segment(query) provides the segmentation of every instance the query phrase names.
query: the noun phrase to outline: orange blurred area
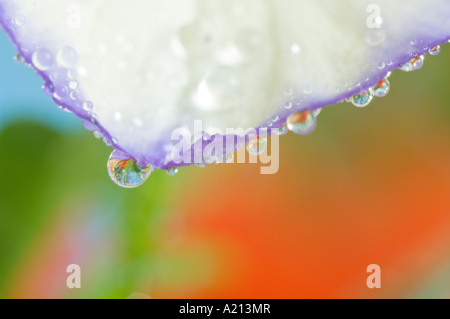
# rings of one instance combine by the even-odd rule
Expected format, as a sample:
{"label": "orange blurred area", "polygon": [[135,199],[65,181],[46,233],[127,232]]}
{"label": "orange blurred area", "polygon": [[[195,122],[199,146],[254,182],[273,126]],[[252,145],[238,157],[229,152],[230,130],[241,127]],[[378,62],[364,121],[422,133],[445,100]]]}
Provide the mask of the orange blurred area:
{"label": "orange blurred area", "polygon": [[[363,150],[363,164],[350,161],[346,170],[332,171],[333,157],[324,158],[319,165],[313,160],[305,160],[302,155],[285,156],[283,168],[293,167],[297,161],[297,170],[286,169],[274,176],[261,176],[243,167],[215,171],[192,191],[185,194],[180,209],[186,214],[176,216],[169,225],[168,242],[179,230],[178,224],[184,223],[184,242],[167,247],[173,254],[192,249],[201,241],[221,250],[220,256],[212,267],[217,281],[192,293],[188,297],[267,298],[349,298],[357,296],[366,297],[393,297],[417,283],[412,279],[423,276],[440,262],[445,262],[450,250],[450,209],[448,169],[444,174],[435,168],[444,155],[450,156],[448,150],[435,152],[442,156],[426,160],[409,156],[407,150],[387,149],[384,156]],[[371,292],[366,286],[367,266],[374,263],[381,265],[383,272],[383,290]],[[186,297],[186,292],[162,289],[154,295],[164,297]],[[404,164],[395,167],[390,160],[391,155]]]}

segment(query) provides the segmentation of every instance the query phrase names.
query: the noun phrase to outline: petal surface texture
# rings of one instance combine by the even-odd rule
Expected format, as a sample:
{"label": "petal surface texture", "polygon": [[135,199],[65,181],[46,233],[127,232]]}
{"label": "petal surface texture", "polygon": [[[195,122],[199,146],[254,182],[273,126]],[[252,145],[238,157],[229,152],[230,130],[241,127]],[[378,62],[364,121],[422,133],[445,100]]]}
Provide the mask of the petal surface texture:
{"label": "petal surface texture", "polygon": [[267,126],[278,127],[292,113],[307,109],[314,109],[335,103],[374,85],[390,71],[399,68],[413,57],[425,54],[434,46],[450,39],[450,0],[377,1],[351,0],[226,0],[119,0],[0,0],[0,22],[25,60],[35,68],[46,84],[46,89],[57,103],[84,119],[89,129],[98,129],[106,140],[141,163],[151,164],[155,168],[168,168],[177,166],[170,161],[172,130],[182,127],[194,134],[194,120],[202,120],[202,127],[207,133],[225,132],[227,128],[257,128]]}

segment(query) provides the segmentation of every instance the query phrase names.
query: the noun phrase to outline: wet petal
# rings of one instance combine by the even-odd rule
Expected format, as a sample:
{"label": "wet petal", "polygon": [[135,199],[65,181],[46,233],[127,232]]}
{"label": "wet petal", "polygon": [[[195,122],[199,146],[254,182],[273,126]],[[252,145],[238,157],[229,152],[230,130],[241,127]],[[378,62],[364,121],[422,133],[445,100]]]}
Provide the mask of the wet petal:
{"label": "wet petal", "polygon": [[319,109],[353,96],[352,102],[364,107],[374,96],[383,96],[389,90],[383,81],[388,72],[403,67],[413,69],[424,60],[403,66],[409,61],[429,52],[438,53],[436,46],[450,39],[450,2],[446,0],[414,0],[407,2],[382,0],[378,2],[354,0],[339,1],[249,0],[136,0],[132,3],[113,0],[3,0],[0,4],[0,21],[26,62],[33,66],[46,83],[46,90],[57,104],[84,119],[85,126],[123,153],[133,158],[140,167],[171,168],[187,164],[173,162],[171,136],[174,128],[182,127],[195,136],[194,120],[202,120],[202,130],[212,135],[218,132],[225,134],[226,128],[283,127],[288,117],[299,111]]}

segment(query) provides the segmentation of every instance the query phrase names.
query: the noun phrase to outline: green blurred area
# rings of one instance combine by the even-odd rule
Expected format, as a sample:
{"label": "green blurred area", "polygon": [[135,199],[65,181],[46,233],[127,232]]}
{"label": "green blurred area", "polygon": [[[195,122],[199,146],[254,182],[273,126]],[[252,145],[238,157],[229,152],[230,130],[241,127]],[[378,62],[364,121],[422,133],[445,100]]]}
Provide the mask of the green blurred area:
{"label": "green blurred area", "polygon": [[[3,130],[0,135],[0,148],[5,151],[0,161],[3,172],[0,184],[0,295],[4,296],[14,269],[20,263],[24,253],[33,247],[33,242],[38,238],[45,235],[45,231],[54,220],[63,218],[74,219],[70,214],[94,214],[86,217],[94,219],[96,214],[103,221],[107,223],[106,236],[111,238],[111,232],[116,232],[120,239],[121,259],[115,267],[120,268],[121,278],[114,277],[103,279],[107,285],[89,292],[83,289],[83,296],[125,297],[130,288],[146,270],[138,268],[149,267],[158,231],[158,221],[170,201],[166,190],[167,178],[160,172],[156,172],[148,183],[141,188],[130,190],[121,189],[109,180],[106,168],[106,160],[112,150],[88,133],[77,135],[64,135],[32,123],[17,123]],[[100,207],[98,211],[82,211],[93,207]],[[172,188],[179,182],[172,180]]]}

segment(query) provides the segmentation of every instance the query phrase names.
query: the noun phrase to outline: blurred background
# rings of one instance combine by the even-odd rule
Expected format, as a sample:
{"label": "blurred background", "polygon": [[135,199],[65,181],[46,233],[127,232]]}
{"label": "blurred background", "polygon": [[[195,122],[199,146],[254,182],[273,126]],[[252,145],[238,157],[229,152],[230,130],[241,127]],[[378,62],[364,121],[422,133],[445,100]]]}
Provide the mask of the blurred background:
{"label": "blurred background", "polygon": [[[409,73],[395,71],[391,77],[391,92],[386,98],[376,100],[366,109],[357,109],[346,103],[325,109],[314,134],[304,137],[290,135],[281,138],[280,171],[275,175],[259,175],[259,165],[214,165],[203,169],[195,167],[184,168],[173,178],[162,172],[155,172],[143,187],[131,190],[118,188],[107,176],[106,161],[112,149],[84,129],[78,118],[57,108],[41,90],[42,82],[33,71],[12,59],[16,52],[4,34],[0,33],[0,189],[0,298],[125,298],[139,294],[159,298],[450,298],[450,146],[450,45],[444,45],[439,56],[428,56],[421,71]],[[366,266],[374,263],[381,266],[382,289],[369,290],[366,285]],[[70,264],[79,264],[82,272],[81,289],[68,289],[66,267]]]}

